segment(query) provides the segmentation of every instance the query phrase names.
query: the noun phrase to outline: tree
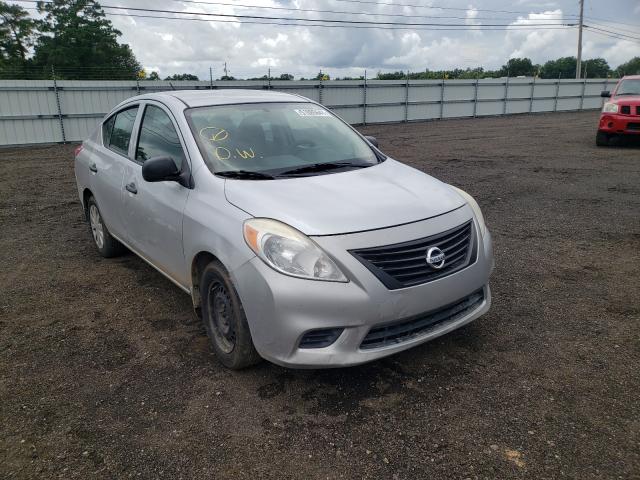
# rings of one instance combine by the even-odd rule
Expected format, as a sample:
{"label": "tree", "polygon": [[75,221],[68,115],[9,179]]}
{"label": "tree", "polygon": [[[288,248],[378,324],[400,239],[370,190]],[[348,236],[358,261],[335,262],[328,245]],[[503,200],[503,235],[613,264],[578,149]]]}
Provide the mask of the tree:
{"label": "tree", "polygon": [[606,78],[611,72],[610,67],[604,58],[596,58],[594,59],[590,59],[583,62],[581,67],[582,71],[581,75],[585,78]]}
{"label": "tree", "polygon": [[616,68],[614,72],[616,76],[620,78],[625,75],[640,75],[640,57],[635,57],[627,62],[620,65]]}
{"label": "tree", "polygon": [[502,66],[498,73],[501,77],[534,76],[536,73],[536,67],[529,58],[510,58],[506,64]]}
{"label": "tree", "polygon": [[540,74],[541,78],[575,78],[575,73],[577,61],[576,57],[563,57],[555,60],[548,61],[541,67]]}
{"label": "tree", "polygon": [[315,80],[321,80],[326,81],[330,80],[330,76],[328,74],[324,74],[321,70],[316,76],[314,79]]}
{"label": "tree", "polygon": [[95,0],[53,0],[49,3],[38,2],[38,11],[46,16],[39,24],[42,34],[36,43],[33,64],[48,72],[54,66],[58,75],[64,78],[74,78],[81,79],[101,77],[105,78],[136,78],[141,68],[129,46],[117,42],[121,34],[107,18],[103,9]]}
{"label": "tree", "polygon": [[287,73],[283,73],[276,79],[278,80],[282,80],[289,81],[294,80],[294,76],[291,74]]}
{"label": "tree", "polygon": [[148,79],[149,80],[160,80],[160,77],[158,73],[159,72],[153,71],[149,74]]}
{"label": "tree", "polygon": [[28,48],[33,45],[33,37],[36,24],[29,16],[26,10],[17,5],[10,5],[4,2],[0,1],[0,65],[24,66],[27,60],[27,56]]}
{"label": "tree", "polygon": [[183,73],[181,74],[176,74],[169,76],[166,77],[165,80],[183,81],[184,80],[193,81],[197,81],[200,79],[195,75],[187,73]]}

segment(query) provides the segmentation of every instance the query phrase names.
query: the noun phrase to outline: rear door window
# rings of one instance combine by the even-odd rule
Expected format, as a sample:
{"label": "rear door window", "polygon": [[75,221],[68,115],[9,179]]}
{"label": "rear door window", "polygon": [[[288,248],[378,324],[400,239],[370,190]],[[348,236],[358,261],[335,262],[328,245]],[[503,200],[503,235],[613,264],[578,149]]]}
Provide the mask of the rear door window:
{"label": "rear door window", "polygon": [[102,126],[108,128],[109,123],[112,122],[111,130],[106,132],[109,135],[104,137],[105,133],[103,129],[103,138],[105,145],[110,149],[122,155],[127,156],[132,132],[138,109],[138,105],[119,112],[112,117]]}
{"label": "rear door window", "polygon": [[158,107],[153,105],[148,105],[145,109],[143,119],[141,125],[136,153],[136,160],[143,162],[151,158],[158,157],[171,157],[180,169],[185,158],[184,152],[175,128],[170,118],[165,111]]}

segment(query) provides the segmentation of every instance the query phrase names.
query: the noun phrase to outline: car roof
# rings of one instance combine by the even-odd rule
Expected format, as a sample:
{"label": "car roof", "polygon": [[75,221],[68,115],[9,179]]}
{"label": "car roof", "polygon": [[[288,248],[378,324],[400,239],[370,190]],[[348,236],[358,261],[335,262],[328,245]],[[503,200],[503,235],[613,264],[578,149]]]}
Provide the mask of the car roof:
{"label": "car roof", "polygon": [[178,90],[153,93],[142,95],[136,98],[143,99],[148,99],[165,100],[171,98],[177,99],[189,107],[194,107],[214,105],[221,105],[247,103],[282,102],[311,102],[307,98],[296,95],[273,91],[269,91],[245,89],[214,89],[210,90]]}

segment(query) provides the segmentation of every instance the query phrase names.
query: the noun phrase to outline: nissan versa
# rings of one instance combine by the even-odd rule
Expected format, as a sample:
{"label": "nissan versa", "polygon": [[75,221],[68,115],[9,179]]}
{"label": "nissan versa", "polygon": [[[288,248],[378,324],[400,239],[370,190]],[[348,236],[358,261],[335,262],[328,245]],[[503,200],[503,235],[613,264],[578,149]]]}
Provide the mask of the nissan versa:
{"label": "nissan versa", "polygon": [[136,96],[115,107],[76,152],[75,169],[78,191],[97,248],[104,257],[112,257],[129,248],[192,296],[194,308],[203,321],[219,362],[230,368],[243,368],[263,358],[288,367],[327,367],[359,364],[408,349],[464,325],[488,311],[491,299],[488,282],[493,266],[492,241],[477,203],[466,193],[392,159],[380,152],[374,137],[364,137],[321,105],[294,94],[245,90],[177,91]]}

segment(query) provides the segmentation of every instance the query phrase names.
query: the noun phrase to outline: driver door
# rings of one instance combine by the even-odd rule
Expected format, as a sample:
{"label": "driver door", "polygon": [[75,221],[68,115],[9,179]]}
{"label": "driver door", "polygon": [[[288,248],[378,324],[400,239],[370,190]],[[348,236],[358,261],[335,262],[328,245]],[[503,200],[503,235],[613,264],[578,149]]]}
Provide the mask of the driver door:
{"label": "driver door", "polygon": [[133,161],[129,161],[125,168],[123,186],[124,190],[123,213],[128,243],[143,257],[175,281],[183,286],[187,285],[185,262],[182,238],[183,213],[190,190],[174,181],[154,182],[146,182],[142,177],[142,165],[148,159],[161,156],[171,157],[180,168],[188,168],[184,145],[169,110],[160,104],[148,102],[141,107],[144,109],[137,133]]}

